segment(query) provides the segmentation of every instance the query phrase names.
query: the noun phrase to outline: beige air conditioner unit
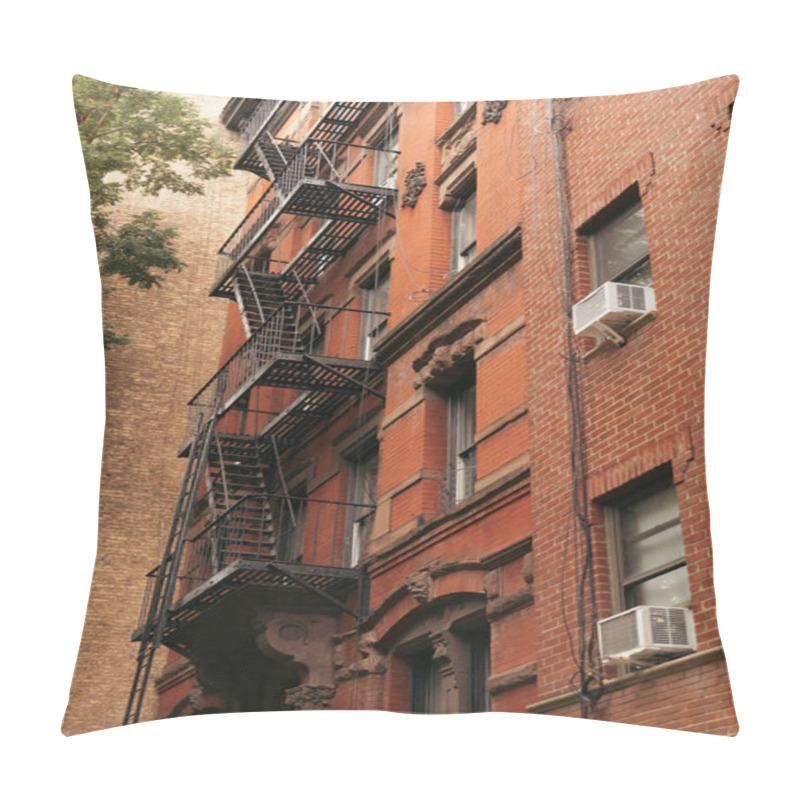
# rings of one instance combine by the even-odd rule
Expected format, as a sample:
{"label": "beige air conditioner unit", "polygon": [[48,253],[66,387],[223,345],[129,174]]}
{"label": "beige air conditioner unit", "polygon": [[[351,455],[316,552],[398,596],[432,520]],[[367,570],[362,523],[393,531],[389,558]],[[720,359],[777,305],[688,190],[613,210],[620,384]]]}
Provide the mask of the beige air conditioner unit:
{"label": "beige air conditioner unit", "polygon": [[679,607],[638,606],[598,622],[599,639],[601,660],[605,663],[649,664],[695,651],[696,641],[692,610]]}
{"label": "beige air conditioner unit", "polygon": [[573,306],[573,327],[576,335],[596,335],[613,340],[619,344],[624,344],[624,339],[618,331],[645,315],[656,311],[655,293],[652,287],[610,282],[606,282]]}

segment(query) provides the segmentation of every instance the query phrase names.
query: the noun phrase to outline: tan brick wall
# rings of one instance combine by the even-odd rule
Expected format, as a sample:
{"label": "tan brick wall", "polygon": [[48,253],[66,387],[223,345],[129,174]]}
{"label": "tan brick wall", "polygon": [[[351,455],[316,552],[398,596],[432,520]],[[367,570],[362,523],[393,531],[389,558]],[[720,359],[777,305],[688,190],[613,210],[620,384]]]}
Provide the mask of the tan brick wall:
{"label": "tan brick wall", "polygon": [[[137,624],[146,572],[159,562],[186,463],[175,457],[183,436],[186,401],[216,369],[227,301],[207,297],[216,269],[216,251],[243,216],[245,189],[252,176],[239,172],[230,177],[210,181],[203,196],[188,196],[165,193],[156,198],[131,195],[117,209],[119,221],[151,207],[161,213],[164,225],[178,229],[177,247],[186,269],[168,276],[162,289],[140,290],[118,281],[103,310],[118,332],[129,333],[132,343],[112,349],[106,356],[106,419],[101,486],[98,551],[82,640],[62,731],[69,735],[120,725],[131,685],[138,645],[129,640]],[[192,96],[204,116],[216,125],[216,136],[233,145],[238,139],[217,122],[226,98]],[[142,718],[153,717],[155,692],[148,691]],[[153,675],[158,675],[164,650],[154,666]]]}

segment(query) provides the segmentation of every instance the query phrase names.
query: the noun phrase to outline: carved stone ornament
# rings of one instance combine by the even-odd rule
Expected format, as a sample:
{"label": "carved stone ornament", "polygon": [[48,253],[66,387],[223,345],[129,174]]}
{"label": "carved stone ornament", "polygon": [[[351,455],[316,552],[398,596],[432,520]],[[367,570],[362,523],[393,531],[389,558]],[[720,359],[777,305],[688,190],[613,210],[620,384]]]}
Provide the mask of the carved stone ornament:
{"label": "carved stone ornament", "polygon": [[302,685],[285,690],[285,703],[287,707],[297,710],[316,710],[327,709],[331,707],[336,691],[335,686],[319,685]]}
{"label": "carved stone ornament", "polygon": [[469,123],[455,128],[440,140],[442,174],[453,166],[475,146],[476,140],[475,120],[473,115]]}
{"label": "carved stone ornament", "polygon": [[402,207],[415,207],[419,196],[427,184],[425,177],[425,165],[421,162],[417,162],[415,168],[409,169],[405,176],[405,190],[402,199]]}
{"label": "carved stone ornament", "polygon": [[253,628],[256,648],[266,657],[276,659],[291,657],[298,663],[304,665],[307,671],[307,680],[310,685],[331,685],[333,681],[333,636],[338,625],[335,617],[312,613],[294,613],[262,609],[257,612]]}
{"label": "carved stone ornament", "polygon": [[432,384],[439,380],[457,365],[471,359],[476,348],[486,337],[486,323],[479,322],[476,326],[462,334],[456,339],[451,341],[452,337],[440,337],[442,343],[435,346],[429,346],[421,357],[415,360],[412,366],[417,373],[413,381],[413,385],[415,389],[425,384]]}
{"label": "carved stone ornament", "polygon": [[482,119],[482,124],[484,125],[488,123],[499,123],[501,118],[503,109],[507,106],[507,101],[487,101],[484,105]]}
{"label": "carved stone ornament", "polygon": [[384,657],[377,651],[377,636],[374,631],[365,633],[359,640],[358,647],[359,653],[362,657],[360,661],[354,665],[354,669],[360,674],[379,674],[385,672],[386,669]]}
{"label": "carved stone ornament", "polygon": [[433,583],[432,577],[427,568],[411,574],[407,577],[405,582],[408,589],[413,598],[420,604],[425,604],[430,600]]}

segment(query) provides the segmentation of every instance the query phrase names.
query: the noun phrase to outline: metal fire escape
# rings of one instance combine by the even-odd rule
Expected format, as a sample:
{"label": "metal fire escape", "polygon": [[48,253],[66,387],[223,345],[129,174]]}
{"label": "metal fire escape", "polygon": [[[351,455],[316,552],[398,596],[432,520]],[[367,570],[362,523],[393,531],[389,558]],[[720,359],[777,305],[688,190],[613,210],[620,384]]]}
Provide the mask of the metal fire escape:
{"label": "metal fire escape", "polygon": [[[190,656],[197,624],[217,607],[244,591],[299,591],[316,596],[341,611],[361,619],[368,610],[368,578],[362,569],[279,561],[271,501],[288,501],[289,513],[294,517],[281,466],[281,455],[298,446],[349,399],[371,395],[383,398],[374,384],[382,372],[376,362],[327,354],[335,348],[322,337],[321,319],[339,321],[346,340],[346,319],[371,311],[311,303],[308,293],[325,269],[386,214],[396,190],[354,181],[364,176],[370,149],[342,143],[369,110],[370,104],[333,103],[301,144],[276,141],[269,132],[268,122],[276,107],[263,100],[253,111],[251,143],[236,165],[268,179],[271,185],[221,249],[222,267],[210,295],[237,301],[248,339],[189,401],[197,422],[182,455],[188,456],[187,468],[161,563],[151,571],[139,626],[133,638],[141,644],[123,725],[138,721],[156,649],[162,644]],[[279,272],[269,271],[277,264],[251,254],[272,226],[286,213],[324,219],[316,236]],[[260,387],[296,389],[297,397],[276,415],[260,408]],[[353,504],[307,499],[339,506]]]}

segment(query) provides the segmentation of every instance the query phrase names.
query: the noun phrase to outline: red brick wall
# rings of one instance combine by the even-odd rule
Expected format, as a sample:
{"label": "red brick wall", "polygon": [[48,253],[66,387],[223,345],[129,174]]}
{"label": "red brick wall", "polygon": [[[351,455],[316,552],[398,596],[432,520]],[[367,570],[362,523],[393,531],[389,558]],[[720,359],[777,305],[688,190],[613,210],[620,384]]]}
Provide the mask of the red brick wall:
{"label": "red brick wall", "polygon": [[[732,101],[736,81],[724,79],[662,92],[607,98],[588,98],[566,101],[563,106],[565,175],[574,231],[637,181],[643,204],[658,308],[656,319],[633,333],[624,348],[612,347],[579,364],[583,407],[585,461],[593,512],[599,615],[612,614],[609,567],[598,497],[664,463],[671,464],[677,491],[700,651],[720,644],[715,617],[703,441],[703,390],[709,274],[719,189],[727,135],[711,126],[714,116]],[[526,132],[538,164],[526,206],[524,245],[529,267],[526,276],[530,389],[534,399],[530,413],[531,488],[540,699],[566,693],[576,666],[569,652],[567,630],[561,616],[566,614],[571,635],[576,636],[576,549],[565,545],[571,519],[568,414],[565,374],[566,343],[562,331],[565,322],[553,284],[560,284],[564,273],[559,226],[556,164],[551,135],[542,132],[546,103],[539,103]],[[673,691],[634,695],[606,703],[600,717],[663,725],[686,701]],[[590,288],[585,245],[575,233],[577,300]],[[726,725],[729,733],[732,709],[727,698]]]}

